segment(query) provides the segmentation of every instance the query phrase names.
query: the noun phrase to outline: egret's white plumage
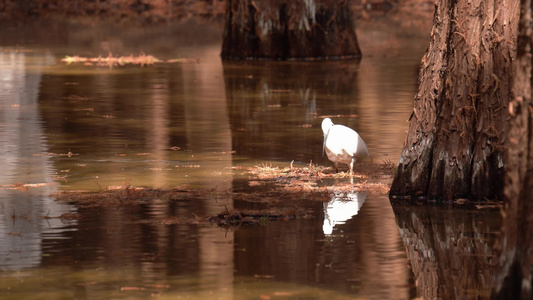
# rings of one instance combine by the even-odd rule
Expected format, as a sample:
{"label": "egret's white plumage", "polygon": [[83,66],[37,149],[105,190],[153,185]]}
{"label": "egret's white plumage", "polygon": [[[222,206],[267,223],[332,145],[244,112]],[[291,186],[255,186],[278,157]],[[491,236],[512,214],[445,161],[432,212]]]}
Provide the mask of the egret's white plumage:
{"label": "egret's white plumage", "polygon": [[350,173],[353,173],[353,166],[357,157],[365,157],[369,155],[369,151],[366,144],[357,132],[346,126],[333,124],[330,118],[325,118],[322,122],[322,128],[324,135],[323,150],[327,155],[328,159],[332,161],[335,165],[336,170],[338,171],[338,163],[348,164],[350,168]]}

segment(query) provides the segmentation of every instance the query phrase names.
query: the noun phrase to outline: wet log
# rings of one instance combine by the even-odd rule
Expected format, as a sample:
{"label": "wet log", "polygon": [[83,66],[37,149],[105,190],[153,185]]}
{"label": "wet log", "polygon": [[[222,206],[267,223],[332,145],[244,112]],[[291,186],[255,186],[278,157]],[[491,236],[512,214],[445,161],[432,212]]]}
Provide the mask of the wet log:
{"label": "wet log", "polygon": [[352,12],[349,1],[319,0],[298,0],[294,1],[280,0],[259,1],[245,0],[227,0],[225,28],[221,56],[225,59],[274,59],[278,60],[297,59],[326,59],[361,58],[361,52],[357,40]]}
{"label": "wet log", "polygon": [[458,198],[502,200],[504,181],[504,146],[508,130],[508,103],[511,97],[512,75],[512,64],[515,54],[515,43],[517,31],[518,11],[517,2],[508,0],[478,0],[466,1],[438,0],[429,47],[423,58],[419,75],[419,88],[414,100],[414,110],[409,120],[410,125],[390,193],[391,196],[422,196],[432,199],[448,200]]}
{"label": "wet log", "polygon": [[517,43],[517,57],[515,63],[515,70],[513,92],[513,98],[509,105],[510,123],[506,169],[504,221],[498,247],[500,253],[499,257],[497,275],[494,277],[492,299],[533,299],[533,193],[533,111],[532,90],[533,68],[533,22],[531,18],[531,12],[533,5],[532,0],[521,0],[519,31]]}

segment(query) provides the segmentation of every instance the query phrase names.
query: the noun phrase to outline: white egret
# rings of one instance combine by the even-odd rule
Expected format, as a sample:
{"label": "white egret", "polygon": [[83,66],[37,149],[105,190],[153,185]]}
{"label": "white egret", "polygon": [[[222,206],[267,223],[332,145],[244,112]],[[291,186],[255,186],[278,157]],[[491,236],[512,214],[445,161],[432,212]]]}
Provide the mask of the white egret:
{"label": "white egret", "polygon": [[329,160],[335,164],[336,171],[338,172],[338,163],[348,164],[350,169],[350,174],[353,174],[353,166],[357,157],[364,157],[369,156],[369,151],[366,144],[357,132],[348,127],[341,125],[334,125],[330,118],[325,118],[322,122],[321,126],[324,134],[323,149],[323,154],[326,153]]}

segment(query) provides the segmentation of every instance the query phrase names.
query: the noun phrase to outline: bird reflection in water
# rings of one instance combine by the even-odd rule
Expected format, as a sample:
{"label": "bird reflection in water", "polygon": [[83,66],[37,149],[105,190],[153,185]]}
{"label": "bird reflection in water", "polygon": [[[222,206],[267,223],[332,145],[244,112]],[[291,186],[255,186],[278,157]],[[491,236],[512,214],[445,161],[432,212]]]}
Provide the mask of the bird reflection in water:
{"label": "bird reflection in water", "polygon": [[331,197],[330,202],[324,202],[324,217],[323,230],[324,234],[328,235],[332,234],[334,226],[338,224],[343,224],[354,216],[357,215],[367,196],[367,192],[335,192]]}

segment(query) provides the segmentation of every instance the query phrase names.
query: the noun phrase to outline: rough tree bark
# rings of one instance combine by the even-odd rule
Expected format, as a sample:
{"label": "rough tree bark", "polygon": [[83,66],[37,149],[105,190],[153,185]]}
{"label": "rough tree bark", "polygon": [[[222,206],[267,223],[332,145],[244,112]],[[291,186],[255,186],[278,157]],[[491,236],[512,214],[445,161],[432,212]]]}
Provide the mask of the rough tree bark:
{"label": "rough tree bark", "polygon": [[521,0],[519,31],[517,43],[517,57],[515,63],[515,70],[513,92],[513,98],[509,105],[510,125],[506,166],[504,219],[498,248],[500,252],[497,274],[494,278],[492,299],[533,299],[533,188],[533,103],[532,98],[533,60],[533,41],[532,0]]}
{"label": "rough tree bark", "polygon": [[501,200],[503,196],[504,160],[504,144],[507,134],[508,103],[511,95],[512,77],[512,61],[515,54],[515,42],[519,10],[517,1],[507,0],[438,0],[429,47],[422,61],[419,77],[419,88],[414,100],[414,110],[410,118],[410,126],[390,192],[390,196],[424,196],[431,199],[448,199],[460,198]]}
{"label": "rough tree bark", "polygon": [[266,0],[262,1],[246,0],[227,0],[226,20],[221,57],[228,59],[325,59],[358,58],[362,56],[357,40],[351,7],[348,0]]}

